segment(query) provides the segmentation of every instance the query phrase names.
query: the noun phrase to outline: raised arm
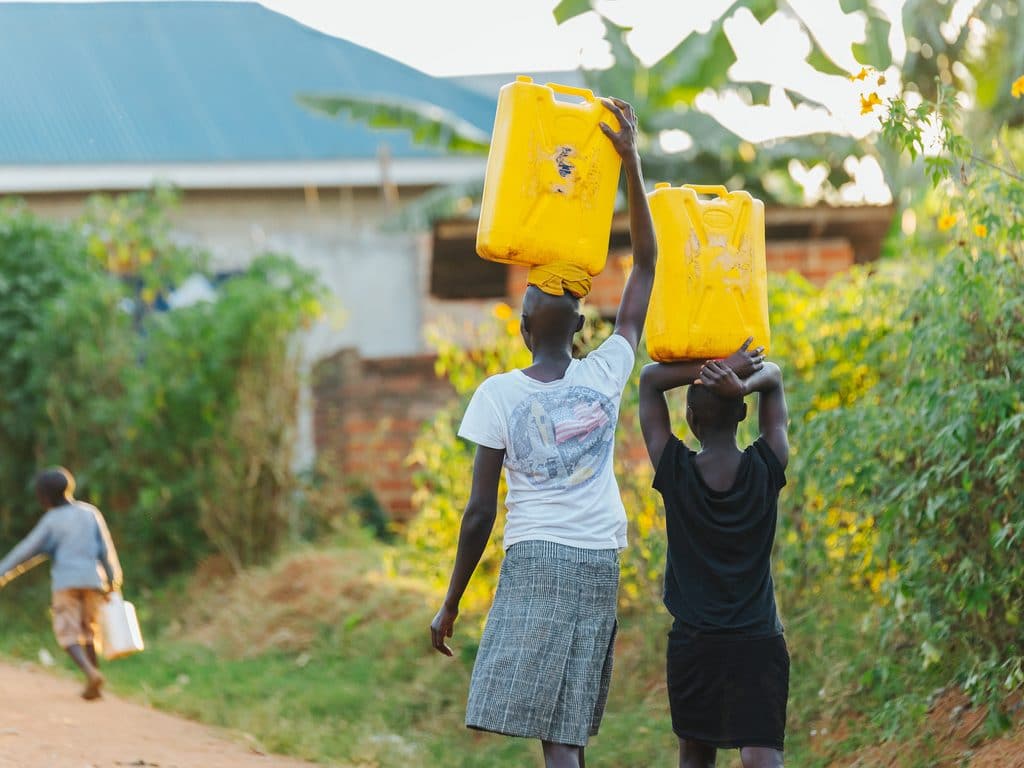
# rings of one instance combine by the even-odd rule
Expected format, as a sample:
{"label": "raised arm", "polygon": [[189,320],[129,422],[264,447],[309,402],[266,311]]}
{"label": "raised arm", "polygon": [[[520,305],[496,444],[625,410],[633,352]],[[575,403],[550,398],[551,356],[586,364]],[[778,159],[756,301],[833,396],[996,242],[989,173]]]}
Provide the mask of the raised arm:
{"label": "raised arm", "polygon": [[[659,464],[661,456],[672,432],[668,408],[664,393],[669,390],[695,383],[705,363],[702,359],[661,364],[656,363],[645,366],[641,373],[639,410],[641,426],[649,457],[656,468]],[[763,346],[749,351],[752,337],[745,340],[739,349],[723,361],[722,365],[735,373],[740,380],[748,379],[763,367]]]}
{"label": "raised arm", "polygon": [[478,446],[474,462],[471,493],[462,518],[457,553],[447,594],[443,604],[431,624],[432,643],[435,649],[444,655],[452,656],[452,652],[445,640],[452,637],[454,623],[458,615],[460,601],[487,545],[496,517],[498,486],[506,450]]}
{"label": "raised arm", "polygon": [[644,367],[641,373],[639,388],[639,414],[642,431],[649,457],[654,467],[658,467],[665,447],[672,434],[672,427],[665,392],[672,389],[694,383],[704,361],[686,361],[666,364],[653,363]]}
{"label": "raised arm", "polygon": [[624,288],[615,324],[615,332],[625,338],[635,351],[642,334],[653,284],[657,250],[657,246],[651,214],[647,199],[642,176],[640,159],[636,144],[636,118],[633,108],[627,103],[619,99],[602,99],[605,106],[617,116],[621,129],[616,133],[606,123],[601,123],[601,129],[607,135],[622,158],[627,181],[628,204],[630,215],[630,235],[633,252],[633,268]]}
{"label": "raised arm", "polygon": [[784,470],[787,466],[789,455],[788,432],[788,408],[784,392],[782,372],[778,365],[769,361],[756,373],[743,382],[746,393],[759,392],[758,414],[760,435],[774,452]]}

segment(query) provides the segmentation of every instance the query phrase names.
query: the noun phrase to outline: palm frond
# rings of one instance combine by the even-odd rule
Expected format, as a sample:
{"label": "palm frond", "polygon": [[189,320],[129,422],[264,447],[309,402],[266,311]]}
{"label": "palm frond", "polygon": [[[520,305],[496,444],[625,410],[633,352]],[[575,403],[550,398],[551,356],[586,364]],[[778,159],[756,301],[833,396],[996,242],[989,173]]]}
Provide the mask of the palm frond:
{"label": "palm frond", "polygon": [[435,105],[408,100],[379,97],[369,97],[344,94],[298,94],[297,99],[300,104],[313,111],[333,117],[345,115],[374,128],[402,130],[408,132],[414,143],[454,153],[479,155],[488,153],[490,139],[487,133],[447,110]]}

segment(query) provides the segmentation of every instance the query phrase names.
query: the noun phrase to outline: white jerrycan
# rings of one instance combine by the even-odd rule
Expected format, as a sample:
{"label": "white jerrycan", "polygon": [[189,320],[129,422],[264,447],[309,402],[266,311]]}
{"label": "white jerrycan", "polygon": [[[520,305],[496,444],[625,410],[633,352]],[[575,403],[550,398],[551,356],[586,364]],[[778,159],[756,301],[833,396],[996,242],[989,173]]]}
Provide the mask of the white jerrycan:
{"label": "white jerrycan", "polygon": [[126,601],[120,593],[115,592],[110,594],[107,602],[101,607],[100,622],[102,637],[102,651],[105,659],[113,660],[144,651],[144,644],[134,605]]}

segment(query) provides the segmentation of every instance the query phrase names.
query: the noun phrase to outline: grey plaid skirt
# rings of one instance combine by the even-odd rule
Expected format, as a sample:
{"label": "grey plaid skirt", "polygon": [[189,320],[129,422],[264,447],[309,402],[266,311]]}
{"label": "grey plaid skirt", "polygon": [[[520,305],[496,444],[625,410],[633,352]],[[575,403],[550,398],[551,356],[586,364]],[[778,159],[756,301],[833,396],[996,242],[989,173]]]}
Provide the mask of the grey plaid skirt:
{"label": "grey plaid skirt", "polygon": [[612,671],[620,558],[616,550],[586,550],[543,541],[524,541],[513,545],[506,551],[494,600],[481,641],[470,684],[466,721],[470,728],[576,746],[586,746],[589,737],[596,734],[602,720]]}

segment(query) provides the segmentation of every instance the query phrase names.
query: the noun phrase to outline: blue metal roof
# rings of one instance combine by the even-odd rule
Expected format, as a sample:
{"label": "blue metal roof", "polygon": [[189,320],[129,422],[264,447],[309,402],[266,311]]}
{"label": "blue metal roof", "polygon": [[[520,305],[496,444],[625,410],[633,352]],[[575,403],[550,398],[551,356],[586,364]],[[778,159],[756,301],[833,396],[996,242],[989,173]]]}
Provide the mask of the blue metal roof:
{"label": "blue metal roof", "polygon": [[435,152],[413,145],[403,132],[374,130],[344,118],[336,120],[310,113],[294,100],[299,92],[342,92],[359,95],[400,97],[435,104],[489,133],[493,123],[495,100],[443,79],[438,79],[348,41],[327,36],[252,2],[0,3],[0,164],[210,163],[319,160],[375,157],[383,140],[396,158],[430,156]]}

